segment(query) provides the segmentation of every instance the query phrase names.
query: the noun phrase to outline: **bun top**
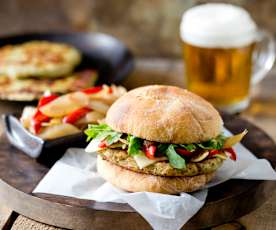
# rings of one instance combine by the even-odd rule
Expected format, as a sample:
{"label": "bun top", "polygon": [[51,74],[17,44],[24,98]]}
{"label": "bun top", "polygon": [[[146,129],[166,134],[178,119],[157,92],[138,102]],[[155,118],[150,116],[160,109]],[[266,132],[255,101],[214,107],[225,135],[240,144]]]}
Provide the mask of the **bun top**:
{"label": "bun top", "polygon": [[184,89],[172,86],[153,85],[137,88],[130,91],[117,100],[110,108],[107,113],[106,121],[109,126],[116,131],[133,135],[147,140],[165,143],[185,144],[206,141],[219,135],[222,130],[222,120],[216,109],[208,102],[202,98]]}

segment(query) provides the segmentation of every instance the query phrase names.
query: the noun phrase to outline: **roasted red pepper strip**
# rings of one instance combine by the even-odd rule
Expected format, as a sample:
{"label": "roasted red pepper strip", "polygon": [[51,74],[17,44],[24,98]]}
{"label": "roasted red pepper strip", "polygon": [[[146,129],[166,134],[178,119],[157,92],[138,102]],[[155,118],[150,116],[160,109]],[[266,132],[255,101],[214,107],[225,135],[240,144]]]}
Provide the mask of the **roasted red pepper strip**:
{"label": "roasted red pepper strip", "polygon": [[101,141],[98,145],[99,148],[106,148],[107,147],[107,143],[104,139],[103,141]]}
{"label": "roasted red pepper strip", "polygon": [[144,146],[144,150],[146,154],[146,156],[150,159],[155,159],[155,156],[154,156],[157,149],[158,148],[154,145],[150,145],[148,146]]}
{"label": "roasted red pepper strip", "polygon": [[235,162],[237,160],[237,156],[236,153],[233,148],[225,148],[227,149],[223,149],[230,154],[230,159],[234,160]]}
{"label": "roasted red pepper strip", "polygon": [[185,156],[192,156],[193,154],[193,152],[191,152],[185,149],[179,148],[177,148],[176,151],[178,154]]}
{"label": "roasted red pepper strip", "polygon": [[216,149],[212,150],[210,150],[209,153],[209,157],[213,156],[217,154],[221,153],[221,151]]}
{"label": "roasted red pepper strip", "polygon": [[78,120],[88,113],[88,112],[92,111],[92,109],[85,107],[78,109],[72,112],[63,118],[63,123],[68,123],[73,124]]}
{"label": "roasted red pepper strip", "polygon": [[101,86],[97,86],[95,87],[94,87],[82,90],[83,93],[88,94],[94,94],[99,92],[104,88]]}
{"label": "roasted red pepper strip", "polygon": [[48,96],[44,96],[39,100],[38,107],[39,108],[43,106],[56,99],[57,98],[59,97],[56,95],[50,95]]}
{"label": "roasted red pepper strip", "polygon": [[50,120],[50,118],[42,113],[41,111],[37,109],[36,113],[34,115],[31,120],[31,125],[36,135],[37,134],[40,132],[41,128],[41,124],[42,122],[46,122]]}
{"label": "roasted red pepper strip", "polygon": [[31,124],[33,131],[34,129],[35,134],[38,134],[40,131],[42,126],[41,125],[42,122],[47,122],[51,119],[46,115],[45,115],[38,109],[41,107],[56,99],[59,96],[55,95],[50,95],[48,96],[44,96],[39,100],[36,113],[35,113],[31,119]]}

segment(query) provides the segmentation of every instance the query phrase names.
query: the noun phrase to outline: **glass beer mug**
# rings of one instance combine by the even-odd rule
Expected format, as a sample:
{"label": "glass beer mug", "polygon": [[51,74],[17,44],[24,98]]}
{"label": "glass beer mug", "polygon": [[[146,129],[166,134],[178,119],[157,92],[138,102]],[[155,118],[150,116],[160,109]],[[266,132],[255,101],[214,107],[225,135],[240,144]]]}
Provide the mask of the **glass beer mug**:
{"label": "glass beer mug", "polygon": [[255,84],[265,77],[268,71],[272,68],[275,57],[275,46],[273,38],[269,33],[263,31],[259,31],[255,23],[250,16],[247,11],[239,7],[228,4],[205,4],[194,7],[184,13],[181,24],[180,29],[185,66],[186,85],[189,90],[203,97],[212,103],[218,108],[232,113],[240,111],[246,108],[249,103],[249,92],[251,83]]}

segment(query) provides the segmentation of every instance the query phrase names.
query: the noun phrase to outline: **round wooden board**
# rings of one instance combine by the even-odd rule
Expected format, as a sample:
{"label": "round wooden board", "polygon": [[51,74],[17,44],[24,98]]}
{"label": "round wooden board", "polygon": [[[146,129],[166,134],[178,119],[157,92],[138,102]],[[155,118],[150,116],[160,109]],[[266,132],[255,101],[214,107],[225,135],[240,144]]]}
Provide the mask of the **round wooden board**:
{"label": "round wooden board", "polygon": [[[48,168],[32,159],[10,145],[5,136],[1,136],[0,141],[0,192],[1,202],[15,211],[25,216],[44,223],[61,227],[75,229],[89,229],[92,227],[98,229],[105,229],[111,227],[114,229],[122,229],[126,227],[129,229],[150,229],[150,227],[144,219],[129,206],[124,204],[104,203],[59,196],[42,194],[38,196],[31,193],[44,175],[48,172]],[[276,183],[272,181],[229,180],[229,181],[209,189],[207,200],[203,208],[185,225],[184,229],[193,229],[204,228],[228,222],[239,217],[244,215],[260,206],[272,193],[276,187]],[[268,159],[275,168],[276,164],[276,144],[263,131],[247,121],[239,117],[230,115],[223,115],[226,127],[234,133],[239,132],[246,128],[250,131],[242,143],[258,157]]]}

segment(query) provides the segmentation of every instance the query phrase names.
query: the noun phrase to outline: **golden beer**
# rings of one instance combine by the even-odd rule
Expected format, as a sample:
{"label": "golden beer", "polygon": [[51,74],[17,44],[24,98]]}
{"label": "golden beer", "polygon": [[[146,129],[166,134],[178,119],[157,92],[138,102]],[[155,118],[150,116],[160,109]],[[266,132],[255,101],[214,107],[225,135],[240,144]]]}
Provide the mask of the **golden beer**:
{"label": "golden beer", "polygon": [[186,79],[187,88],[193,92],[200,95],[219,107],[222,107],[226,105],[232,105],[247,99],[249,93],[251,73],[252,73],[252,56],[254,48],[254,43],[243,47],[231,48],[209,48],[199,47],[183,42],[182,46],[185,63]]}
{"label": "golden beer", "polygon": [[180,27],[180,31],[182,40],[182,46],[185,65],[185,77],[188,89],[203,97],[208,100],[216,106],[230,112],[236,112],[243,109],[248,105],[249,99],[249,91],[252,72],[252,63],[254,47],[258,38],[256,25],[250,16],[247,11],[237,6],[219,3],[211,3],[193,7],[184,13]]}

